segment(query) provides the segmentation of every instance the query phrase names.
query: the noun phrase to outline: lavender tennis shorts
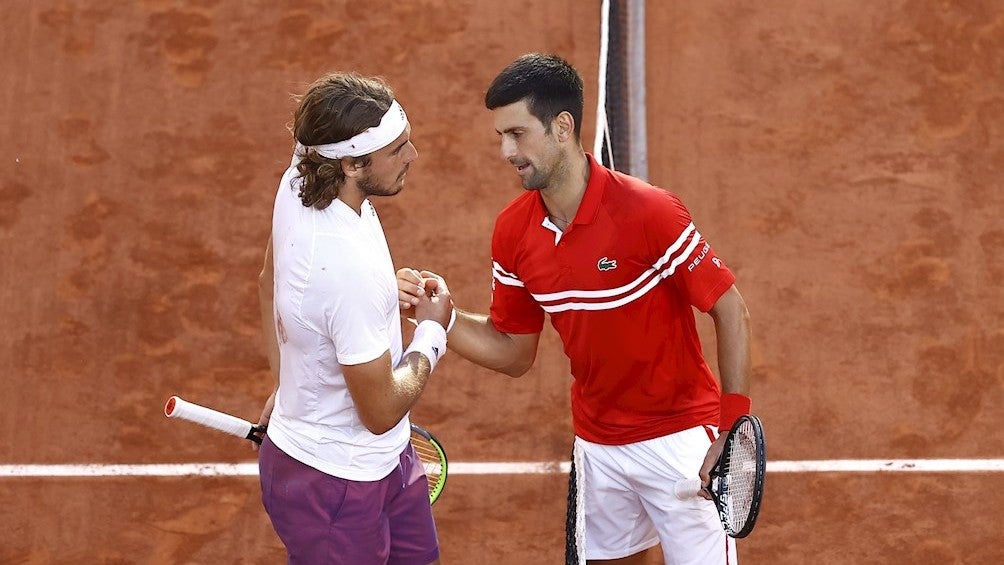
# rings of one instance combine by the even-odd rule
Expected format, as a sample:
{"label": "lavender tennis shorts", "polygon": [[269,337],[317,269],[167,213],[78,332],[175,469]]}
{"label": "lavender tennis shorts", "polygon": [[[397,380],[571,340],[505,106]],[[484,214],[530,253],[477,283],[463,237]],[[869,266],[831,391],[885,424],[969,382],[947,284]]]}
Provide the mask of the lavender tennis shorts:
{"label": "lavender tennis shorts", "polygon": [[352,481],[331,476],[293,459],[274,445],[266,435],[259,452],[259,465],[263,504],[276,532],[286,547],[290,564],[401,565],[426,565],[439,558],[438,540],[429,501],[428,484],[422,465],[410,444],[401,454],[398,467],[382,480],[370,482]]}

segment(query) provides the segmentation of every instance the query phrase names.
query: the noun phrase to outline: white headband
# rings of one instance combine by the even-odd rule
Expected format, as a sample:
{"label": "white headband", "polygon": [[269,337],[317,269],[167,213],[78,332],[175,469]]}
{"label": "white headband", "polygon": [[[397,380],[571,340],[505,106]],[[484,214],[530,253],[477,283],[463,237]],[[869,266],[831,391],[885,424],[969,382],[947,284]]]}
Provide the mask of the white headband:
{"label": "white headband", "polygon": [[406,127],[408,122],[406,114],[400,104],[394,100],[378,125],[370,128],[346,140],[334,143],[304,147],[308,149],[312,149],[322,156],[331,159],[340,159],[347,156],[356,157],[366,155],[385,147],[399,137]]}

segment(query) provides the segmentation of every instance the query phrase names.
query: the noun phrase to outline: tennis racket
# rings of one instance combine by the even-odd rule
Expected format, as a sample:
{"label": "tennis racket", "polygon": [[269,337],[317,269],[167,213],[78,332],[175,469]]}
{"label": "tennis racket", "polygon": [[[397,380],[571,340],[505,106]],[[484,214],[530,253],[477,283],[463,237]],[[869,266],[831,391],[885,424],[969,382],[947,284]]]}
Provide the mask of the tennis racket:
{"label": "tennis racket", "polygon": [[[166,416],[189,421],[238,437],[250,440],[260,445],[262,440],[261,435],[265,432],[266,428],[234,416],[186,401],[177,396],[171,396],[167,402],[164,409]],[[423,465],[429,482],[430,503],[435,503],[444,489],[447,477],[448,461],[443,445],[431,434],[416,424],[411,423],[411,442]]]}
{"label": "tennis racket", "polygon": [[679,481],[674,488],[675,495],[682,500],[693,498],[703,489],[710,494],[727,535],[734,538],[742,538],[748,536],[754,527],[760,510],[764,487],[766,468],[766,446],[762,424],[756,416],[744,415],[737,420],[728,434],[720,457],[710,472],[710,485],[703,485],[701,479]]}
{"label": "tennis racket", "polygon": [[411,444],[422,462],[429,484],[430,502],[435,503],[441,495],[446,483],[448,468],[448,461],[446,453],[442,445],[436,437],[416,424],[411,423]]}

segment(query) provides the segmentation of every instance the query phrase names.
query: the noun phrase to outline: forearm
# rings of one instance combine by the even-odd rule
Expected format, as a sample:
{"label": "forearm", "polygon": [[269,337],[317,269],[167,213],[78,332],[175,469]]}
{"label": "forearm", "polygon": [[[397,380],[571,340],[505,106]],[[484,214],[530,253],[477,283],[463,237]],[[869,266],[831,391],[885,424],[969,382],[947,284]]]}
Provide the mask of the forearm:
{"label": "forearm", "polygon": [[718,364],[723,394],[733,393],[748,396],[750,391],[751,359],[750,345],[751,341],[750,317],[744,301],[736,288],[732,287],[719,300],[710,313],[714,321],[716,332]]}
{"label": "forearm", "polygon": [[350,391],[356,398],[356,406],[363,424],[374,434],[379,435],[393,429],[412,408],[420,397],[431,376],[433,366],[425,354],[414,351],[405,354],[400,364],[390,372],[390,380],[376,387],[363,389],[355,388],[355,382],[347,381],[350,386]]}
{"label": "forearm", "polygon": [[342,366],[343,374],[361,420],[370,432],[380,436],[396,426],[419,399],[440,357],[446,350],[446,331],[440,323],[432,320],[425,320],[416,328],[415,335],[397,366],[392,368],[390,352],[384,353],[379,359],[363,364]]}
{"label": "forearm", "polygon": [[515,377],[521,376],[528,370],[534,361],[536,346],[535,336],[524,336],[523,340],[533,339],[533,351],[528,351],[527,344],[521,343],[511,335],[498,331],[487,315],[464,312],[458,309],[456,322],[449,335],[448,347],[472,363]]}
{"label": "forearm", "polygon": [[431,376],[433,367],[426,355],[416,352],[410,352],[404,356],[399,366],[393,370],[390,392],[385,403],[381,406],[383,427],[390,429],[408,413],[420,397]]}
{"label": "forearm", "polygon": [[717,347],[718,362],[723,394],[734,393],[748,396],[750,391],[751,360],[750,347],[751,333],[748,315],[744,308],[742,314],[737,314],[734,319],[729,319],[716,323]]}

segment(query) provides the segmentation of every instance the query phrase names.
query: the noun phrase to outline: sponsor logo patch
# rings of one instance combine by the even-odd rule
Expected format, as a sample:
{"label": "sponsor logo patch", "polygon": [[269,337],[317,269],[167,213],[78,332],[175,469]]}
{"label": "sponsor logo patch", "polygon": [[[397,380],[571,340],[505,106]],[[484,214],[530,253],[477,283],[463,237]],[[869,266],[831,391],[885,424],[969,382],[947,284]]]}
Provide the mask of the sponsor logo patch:
{"label": "sponsor logo patch", "polygon": [[698,266],[705,257],[710,250],[709,244],[705,243],[699,255],[688,265],[687,269],[692,272],[694,268]]}

